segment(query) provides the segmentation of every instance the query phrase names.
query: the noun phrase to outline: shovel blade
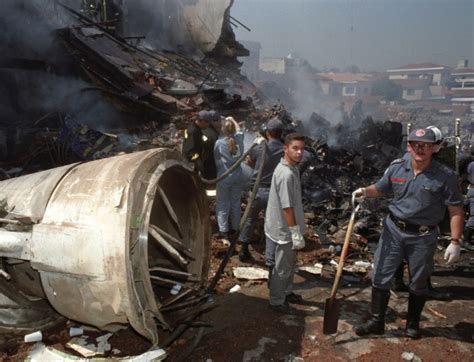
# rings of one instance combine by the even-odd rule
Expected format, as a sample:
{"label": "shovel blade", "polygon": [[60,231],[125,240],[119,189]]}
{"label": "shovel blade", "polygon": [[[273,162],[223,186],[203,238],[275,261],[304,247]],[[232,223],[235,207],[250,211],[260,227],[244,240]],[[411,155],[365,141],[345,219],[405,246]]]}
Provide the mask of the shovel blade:
{"label": "shovel blade", "polygon": [[328,334],[332,334],[337,333],[340,308],[340,300],[334,298],[327,298],[325,304],[324,314],[323,329],[323,333],[327,335]]}

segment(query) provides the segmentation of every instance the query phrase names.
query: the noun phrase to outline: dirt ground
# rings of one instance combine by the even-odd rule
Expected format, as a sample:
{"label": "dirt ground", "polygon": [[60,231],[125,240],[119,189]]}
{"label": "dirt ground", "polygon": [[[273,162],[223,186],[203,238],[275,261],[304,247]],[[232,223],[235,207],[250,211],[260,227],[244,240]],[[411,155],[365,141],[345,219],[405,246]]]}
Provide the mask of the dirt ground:
{"label": "dirt ground", "polygon": [[[268,308],[268,291],[266,281],[253,282],[236,280],[227,273],[219,285],[219,293],[216,298],[219,306],[207,314],[205,319],[212,327],[207,329],[200,343],[187,359],[195,361],[274,361],[358,360],[362,361],[401,360],[404,352],[414,353],[413,358],[429,361],[472,361],[474,357],[474,252],[465,252],[461,261],[454,267],[446,267],[441,260],[437,264],[432,280],[435,287],[442,291],[454,293],[451,301],[427,301],[422,317],[423,338],[417,341],[403,337],[408,293],[392,293],[387,319],[387,334],[373,338],[363,338],[356,336],[352,330],[353,326],[368,316],[370,303],[370,280],[365,276],[345,275],[338,295],[343,299],[337,335],[326,336],[322,332],[325,300],[329,295],[333,279],[333,268],[326,264],[322,277],[300,271],[295,277],[295,292],[303,296],[304,303],[291,305],[299,312],[295,315],[281,315]],[[237,256],[233,256],[226,270],[230,271],[234,266],[252,266],[262,264],[261,245],[257,245],[252,254],[255,260],[251,263],[240,263]],[[299,259],[299,264],[309,264],[308,256],[303,252]],[[238,293],[229,293],[228,289],[238,283],[242,288]],[[176,351],[168,360],[180,360],[180,351]],[[442,249],[437,255],[437,260],[442,258]]]}
{"label": "dirt ground", "polygon": [[[329,294],[334,275],[334,267],[325,263],[322,276],[299,271],[294,278],[295,292],[303,296],[304,303],[291,305],[297,310],[296,315],[281,315],[268,308],[268,292],[266,280],[253,281],[237,280],[232,276],[232,268],[238,266],[250,266],[263,267],[263,243],[250,246],[253,259],[248,263],[239,262],[237,253],[231,258],[219,283],[215,297],[216,307],[199,318],[205,325],[201,328],[191,328],[172,344],[168,351],[167,361],[292,361],[347,360],[371,361],[390,360],[401,360],[404,352],[415,354],[406,356],[412,360],[435,361],[472,361],[474,357],[474,252],[463,252],[462,261],[451,267],[446,267],[441,260],[443,252],[440,247],[437,257],[438,262],[432,279],[434,286],[453,295],[450,301],[428,301],[422,316],[423,339],[416,341],[405,338],[402,333],[405,321],[407,302],[407,293],[392,294],[389,305],[387,331],[385,335],[372,338],[357,337],[352,330],[353,326],[368,316],[370,296],[370,281],[368,275],[344,274],[339,296],[343,299],[337,334],[328,336],[322,333],[324,303]],[[137,355],[150,349],[150,343],[129,328],[115,333],[109,341],[112,347],[121,350],[119,355]],[[70,339],[67,332],[67,324],[59,328],[45,333],[45,344],[68,353],[75,354],[64,346]],[[32,348],[31,344],[23,344],[0,355],[1,360],[23,361]],[[310,244],[299,254],[298,265],[312,265],[320,255],[317,248]],[[214,240],[210,278],[217,268],[226,250],[219,241]],[[237,284],[241,286],[240,292],[230,293],[228,289]],[[98,332],[85,332],[92,339],[103,333]]]}

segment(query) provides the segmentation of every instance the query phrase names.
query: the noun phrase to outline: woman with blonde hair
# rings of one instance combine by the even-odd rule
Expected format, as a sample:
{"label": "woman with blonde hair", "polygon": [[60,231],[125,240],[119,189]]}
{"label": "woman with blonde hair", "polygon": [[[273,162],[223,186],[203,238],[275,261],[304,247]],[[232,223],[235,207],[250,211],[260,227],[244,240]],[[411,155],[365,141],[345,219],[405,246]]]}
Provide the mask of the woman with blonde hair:
{"label": "woman with blonde hair", "polygon": [[[243,174],[241,165],[216,184],[216,212],[220,236],[226,240],[230,231],[238,231],[240,220],[241,194],[243,190]],[[227,171],[242,156],[244,147],[243,142],[243,135],[237,122],[231,117],[227,117],[224,122],[222,128],[223,137],[216,142],[214,149],[214,157],[217,168],[217,175],[218,177]]]}

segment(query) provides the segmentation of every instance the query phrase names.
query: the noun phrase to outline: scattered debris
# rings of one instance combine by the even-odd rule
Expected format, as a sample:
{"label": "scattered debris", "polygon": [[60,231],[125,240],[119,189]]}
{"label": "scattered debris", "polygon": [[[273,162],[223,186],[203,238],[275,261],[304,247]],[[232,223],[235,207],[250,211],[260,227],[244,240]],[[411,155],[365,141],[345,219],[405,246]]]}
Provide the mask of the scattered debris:
{"label": "scattered debris", "polygon": [[447,317],[443,314],[437,311],[431,307],[427,306],[426,309],[433,314],[438,317],[442,319],[446,319]]}
{"label": "scattered debris", "polygon": [[82,356],[88,358],[96,356],[101,354],[97,349],[97,345],[90,343],[88,343],[88,337],[86,336],[82,336],[80,337],[76,337],[72,339],[65,346],[79,353]]}
{"label": "scattered debris", "polygon": [[42,332],[41,331],[38,331],[31,333],[24,336],[24,342],[27,343],[32,343],[41,341],[43,338]]}
{"label": "scattered debris", "polygon": [[233,293],[237,292],[241,290],[241,286],[237,284],[238,285],[236,285],[229,289],[229,293]]}
{"label": "scattered debris", "polygon": [[78,336],[83,334],[84,333],[84,329],[81,327],[70,327],[69,332],[69,336],[72,337]]}
{"label": "scattered debris", "polygon": [[83,356],[87,358],[93,357],[99,355],[103,355],[111,350],[111,346],[108,342],[108,339],[112,336],[111,332],[103,335],[96,338],[97,344],[88,342],[88,336],[75,337],[65,345],[74,350]]}
{"label": "scattered debris", "polygon": [[[48,347],[43,343],[36,343],[28,353],[28,361],[57,361],[72,362],[82,360],[76,356],[68,354],[64,352],[49,346]],[[167,356],[166,351],[162,349],[155,349],[136,356],[114,357],[115,360],[121,361],[138,362],[159,361],[164,360]],[[116,354],[120,353],[120,350],[114,349],[111,353]],[[89,356],[85,358],[93,357],[94,355]],[[82,352],[87,352],[84,348]],[[78,350],[75,351],[81,354]]]}
{"label": "scattered debris", "polygon": [[319,263],[317,263],[313,265],[315,266],[304,266],[298,267],[298,270],[307,272],[313,274],[317,275],[321,275],[322,273],[323,268],[323,264]]}
{"label": "scattered debris", "polygon": [[233,272],[234,276],[238,279],[253,280],[257,280],[268,279],[269,272],[266,270],[260,268],[252,267],[235,267],[237,268],[233,268]]}
{"label": "scattered debris", "polygon": [[422,360],[412,352],[403,352],[401,356],[403,360],[417,362],[421,362]]}

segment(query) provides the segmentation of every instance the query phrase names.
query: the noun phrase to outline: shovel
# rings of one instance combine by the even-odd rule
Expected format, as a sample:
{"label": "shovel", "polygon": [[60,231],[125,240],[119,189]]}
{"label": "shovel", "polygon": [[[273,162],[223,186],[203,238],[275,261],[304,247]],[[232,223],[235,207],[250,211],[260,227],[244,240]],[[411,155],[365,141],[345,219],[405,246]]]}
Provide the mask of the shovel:
{"label": "shovel", "polygon": [[326,334],[333,334],[337,332],[340,308],[340,300],[336,299],[335,297],[343,270],[345,260],[350,243],[350,239],[353,229],[355,221],[355,216],[360,206],[360,204],[355,207],[355,200],[353,196],[352,201],[352,206],[353,210],[351,215],[350,220],[345,237],[340,259],[331,292],[330,297],[326,299],[324,312],[323,333]]}

